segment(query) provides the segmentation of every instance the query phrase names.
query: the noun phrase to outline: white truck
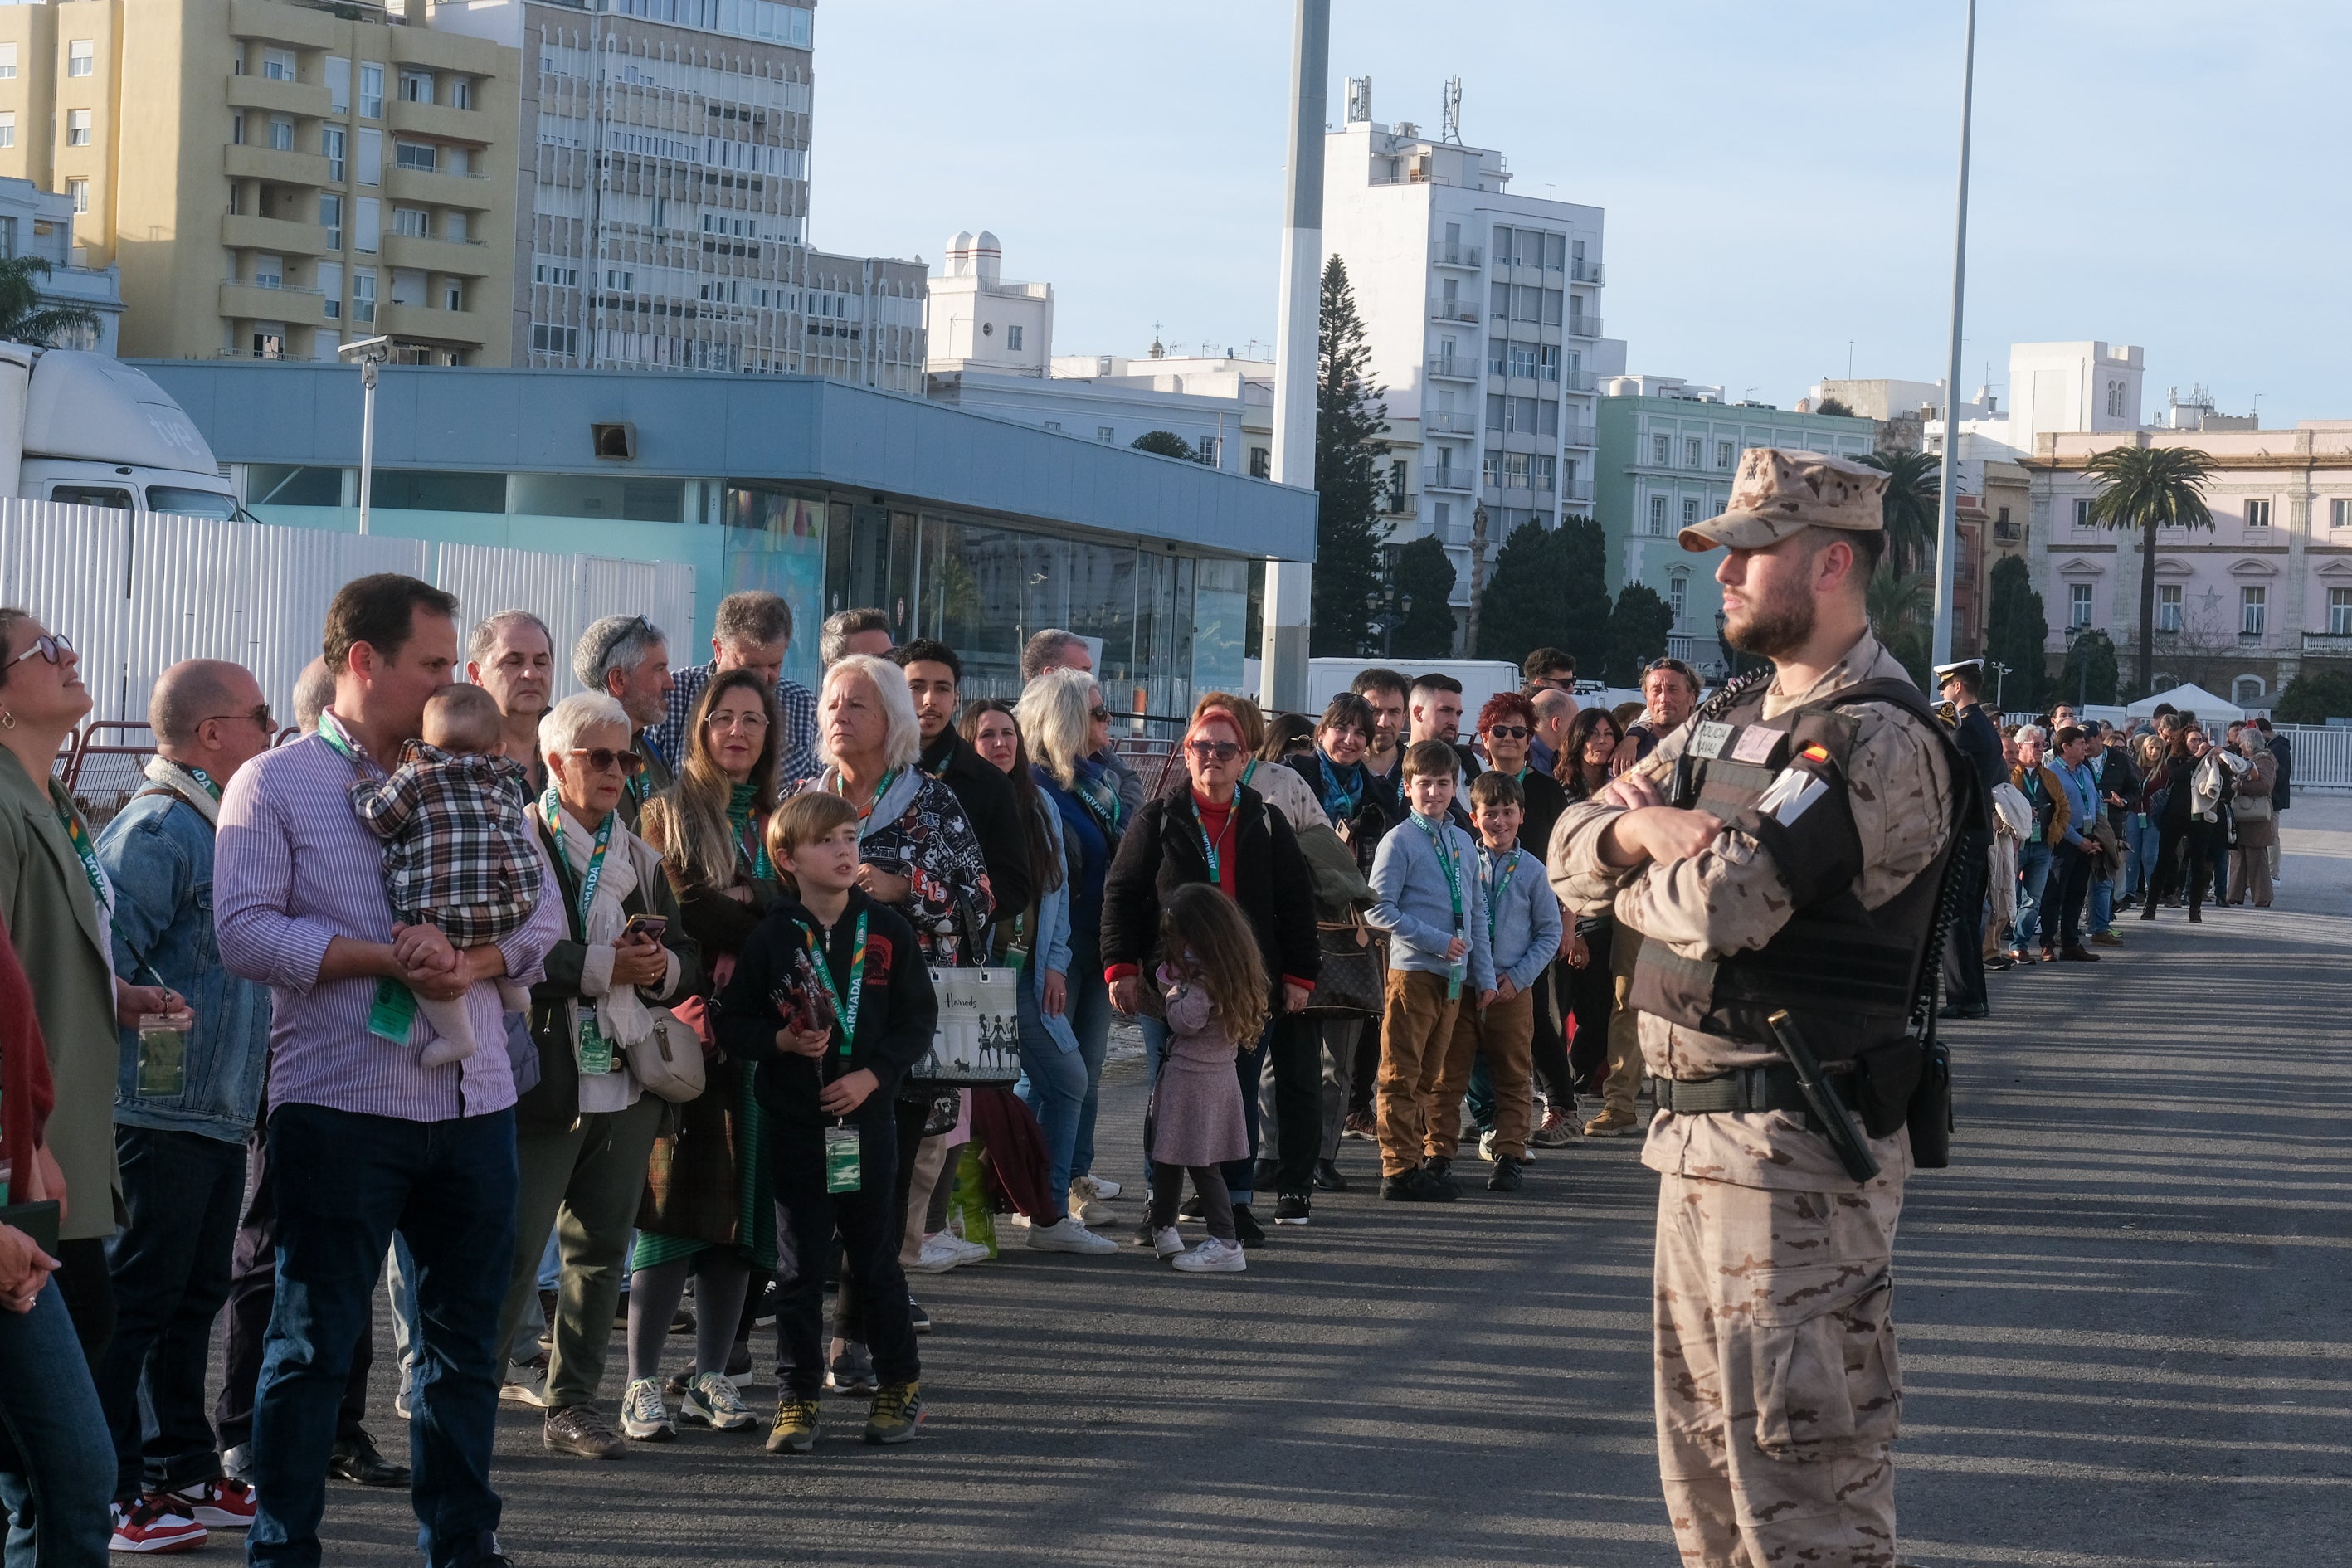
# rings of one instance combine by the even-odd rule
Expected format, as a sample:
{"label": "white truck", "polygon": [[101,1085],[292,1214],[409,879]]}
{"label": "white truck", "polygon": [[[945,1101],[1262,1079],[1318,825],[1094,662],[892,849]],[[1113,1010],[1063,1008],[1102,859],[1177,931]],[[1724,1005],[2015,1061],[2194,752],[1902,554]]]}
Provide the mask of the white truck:
{"label": "white truck", "polygon": [[0,342],[0,495],[129,511],[228,519],[238,515],[238,503],[203,436],[174,400],[142,371],[102,354]]}

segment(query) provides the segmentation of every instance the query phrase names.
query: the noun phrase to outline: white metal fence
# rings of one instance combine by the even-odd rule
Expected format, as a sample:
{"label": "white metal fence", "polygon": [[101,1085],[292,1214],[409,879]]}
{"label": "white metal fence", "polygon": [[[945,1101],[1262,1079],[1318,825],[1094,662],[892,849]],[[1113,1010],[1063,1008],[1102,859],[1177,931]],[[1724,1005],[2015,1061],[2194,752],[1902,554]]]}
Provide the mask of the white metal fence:
{"label": "white metal fence", "polygon": [[324,615],[338,588],[355,576],[386,571],[409,573],[457,595],[461,640],[477,619],[499,610],[523,607],[542,617],[554,636],[558,696],[570,691],[570,648],[583,628],[602,615],[641,613],[676,636],[694,625],[696,583],[693,566],[371,536],[177,516],[149,516],[35,501],[0,500],[0,604],[26,608],[74,640],[94,702],[93,720],[144,720],[152,681],[169,665],[192,656],[230,659],[252,669],[277,713],[290,717],[292,688],[302,668],[320,652]]}
{"label": "white metal fence", "polygon": [[2275,725],[2276,732],[2288,738],[2293,748],[2292,790],[2352,791],[2352,729],[2342,726]]}

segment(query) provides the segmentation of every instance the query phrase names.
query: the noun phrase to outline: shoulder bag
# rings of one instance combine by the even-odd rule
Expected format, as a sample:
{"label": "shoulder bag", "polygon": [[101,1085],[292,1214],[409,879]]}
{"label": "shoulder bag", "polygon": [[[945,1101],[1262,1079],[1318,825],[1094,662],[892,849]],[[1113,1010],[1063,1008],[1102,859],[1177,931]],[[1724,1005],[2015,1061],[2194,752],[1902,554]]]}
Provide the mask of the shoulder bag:
{"label": "shoulder bag", "polygon": [[1382,1010],[1388,962],[1388,934],[1368,926],[1360,911],[1351,910],[1346,921],[1318,921],[1318,945],[1323,963],[1304,1014],[1310,1016],[1339,1018],[1377,1017]]}
{"label": "shoulder bag", "polygon": [[671,1103],[683,1103],[699,1098],[706,1086],[705,1065],[699,1035],[668,1008],[648,1007],[654,1026],[646,1037],[624,1046],[628,1067],[646,1091]]}

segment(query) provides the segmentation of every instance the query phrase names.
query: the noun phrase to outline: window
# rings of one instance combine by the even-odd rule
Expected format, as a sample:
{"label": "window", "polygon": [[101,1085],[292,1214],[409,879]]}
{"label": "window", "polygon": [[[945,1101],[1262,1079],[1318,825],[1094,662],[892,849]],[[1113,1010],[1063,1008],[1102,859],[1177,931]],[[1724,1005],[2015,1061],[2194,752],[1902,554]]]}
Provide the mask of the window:
{"label": "window", "polygon": [[1551,456],[1538,454],[1529,458],[1529,485],[1532,489],[1548,494],[1553,491],[1557,468],[1556,459]]}
{"label": "window", "polygon": [[1262,479],[1269,479],[1271,472],[1269,447],[1253,446],[1250,449],[1249,459],[1249,473],[1252,478]]}
{"label": "window", "polygon": [[463,285],[456,280],[445,280],[442,294],[442,309],[455,312],[464,310]]}
{"label": "window", "polygon": [[1672,627],[1678,629],[1684,626],[1686,598],[1687,578],[1679,574],[1669,578],[1667,598]]}
{"label": "window", "polygon": [[362,128],[358,132],[357,183],[363,185],[377,185],[381,184],[382,159],[382,133],[378,131]]}
{"label": "window", "polygon": [[383,112],[383,65],[362,62],[360,68],[360,114],[366,119],[382,119]]}
{"label": "window", "polygon": [[1559,402],[1552,399],[1536,400],[1536,433],[1542,437],[1556,437],[1559,433]]}
{"label": "window", "polygon": [[2077,628],[2088,627],[2092,623],[2092,607],[2093,585],[2087,583],[2076,583],[2069,584],[2069,626]]}
{"label": "window", "polygon": [[344,198],[339,195],[320,195],[319,202],[319,223],[326,232],[326,244],[329,250],[341,251],[343,247]]}
{"label": "window", "polygon": [[625,292],[634,291],[634,276],[632,271],[619,268],[606,268],[604,285],[607,289]]}
{"label": "window", "polygon": [[2331,526],[2336,528],[2352,527],[2352,498],[2336,498],[2331,500]]}
{"label": "window", "polygon": [[1487,342],[1487,367],[1489,374],[1499,377],[1507,374],[1507,342],[1502,339],[1489,338]]}
{"label": "window", "polygon": [[1556,345],[1540,345],[1538,350],[1537,373],[1539,379],[1557,384],[1560,378],[1559,348]]}
{"label": "window", "polygon": [[284,117],[272,117],[269,127],[269,146],[274,150],[289,152],[293,150],[294,127],[291,120]]}
{"label": "window", "polygon": [[558,261],[535,260],[533,267],[533,282],[539,284],[562,287],[577,287],[579,283],[579,268],[575,266]]}
{"label": "window", "polygon": [[2328,591],[2327,617],[2327,631],[2331,636],[2352,636],[2352,587],[2330,587]]}
{"label": "window", "polygon": [[16,79],[17,73],[17,43],[0,44],[0,79]]}
{"label": "window", "polygon": [[1538,372],[1538,344],[1513,342],[1508,345],[1507,363],[1507,374],[1514,377],[1535,378]]}
{"label": "window", "polygon": [[2078,531],[2090,529],[2092,525],[2090,514],[2092,500],[2087,498],[2076,498],[2073,502],[2074,524]]}
{"label": "window", "polygon": [[0,111],[0,149],[15,147],[16,117],[14,111]]}
{"label": "window", "polygon": [[340,320],[341,315],[342,268],[340,262],[322,261],[314,264],[314,286],[322,297],[322,315],[329,320]]}
{"label": "window", "polygon": [[291,50],[270,49],[264,52],[262,75],[267,79],[292,82],[297,79],[296,57]]}
{"label": "window", "polygon": [[1692,468],[1697,468],[1703,466],[1704,440],[1698,437],[1690,437],[1685,439],[1685,466]]}
{"label": "window", "polygon": [[1734,467],[1735,445],[1731,440],[1717,441],[1717,447],[1716,468],[1721,471],[1728,471]]}
{"label": "window", "polygon": [[92,110],[86,109],[68,110],[66,145],[75,147],[89,146],[91,142]]}
{"label": "window", "polygon": [[394,207],[394,232],[398,235],[414,237],[428,237],[430,234],[430,213],[425,210],[406,207]]}
{"label": "window", "polygon": [[1106,443],[1113,443],[1116,438],[1115,427],[1108,426],[1097,426],[1097,435],[1099,441]]}
{"label": "window", "polygon": [[1546,237],[1544,265],[1548,270],[1558,272],[1564,270],[1566,253],[1566,236],[1559,234],[1552,234]]}
{"label": "window", "polygon": [[376,317],[377,273],[371,269],[358,269],[353,272],[352,286],[352,321],[364,324],[374,323]]}
{"label": "window", "polygon": [[1653,536],[1663,537],[1666,531],[1668,498],[1661,493],[1649,498],[1647,532]]}
{"label": "window", "polygon": [[321,130],[321,153],[328,162],[331,181],[341,184],[347,178],[347,132],[341,127],[326,127]]}
{"label": "window", "polygon": [[375,254],[380,248],[381,226],[381,204],[377,198],[362,197],[356,200],[353,249],[360,254]]}
{"label": "window", "polygon": [[1019,325],[1009,325],[1006,333],[1006,346],[1009,351],[1022,351],[1024,344],[1024,328]]}
{"label": "window", "polygon": [[73,178],[67,181],[67,194],[71,197],[74,213],[85,214],[89,211],[89,180],[85,178]]}
{"label": "window", "polygon": [[1489,394],[1486,399],[1486,429],[1499,431],[1506,429],[1507,397],[1497,394]]}
{"label": "window", "polygon": [[566,355],[576,355],[578,351],[578,331],[576,327],[534,322],[531,329],[531,347],[533,352]]}
{"label": "window", "polygon": [[1669,436],[1661,434],[1654,437],[1654,466],[1662,467],[1669,466],[1671,462],[1671,439]]}
{"label": "window", "polygon": [[1507,318],[1509,314],[1510,287],[1507,283],[1496,282],[1491,285],[1489,314],[1496,319]]}
{"label": "window", "polygon": [[68,74],[69,78],[80,78],[92,76],[94,69],[94,40],[69,40],[68,51]]}
{"label": "window", "polygon": [[473,83],[470,79],[460,77],[452,79],[449,84],[449,107],[468,110],[474,107]]}
{"label": "window", "polygon": [[435,101],[434,80],[431,73],[404,69],[400,74],[399,97],[403,101],[426,103]]}
{"label": "window", "polygon": [[1700,500],[1695,497],[1685,497],[1682,503],[1682,526],[1685,529],[1696,527],[1700,520]]}
{"label": "window", "polygon": [[257,331],[252,337],[253,358],[262,360],[277,360],[284,358],[284,334],[281,331]]}
{"label": "window", "polygon": [[2266,587],[2259,584],[2249,584],[2241,587],[2241,618],[2240,634],[2242,637],[2259,637],[2264,634],[2266,616]]}
{"label": "window", "polygon": [[2245,503],[2244,520],[2248,529],[2267,528],[2271,521],[2271,501],[2266,499],[2250,500]]}
{"label": "window", "polygon": [[438,148],[434,144],[401,141],[395,142],[395,165],[401,168],[425,170],[435,170],[438,165]]}
{"label": "window", "polygon": [[242,112],[232,113],[231,127],[231,145],[244,145],[246,142],[244,116]]}
{"label": "window", "polygon": [[1557,327],[1561,324],[1565,297],[1563,291],[1559,289],[1542,289],[1542,324]]}
{"label": "window", "polygon": [[263,254],[255,256],[252,265],[252,283],[257,287],[275,289],[283,288],[283,258],[277,255]]}
{"label": "window", "polygon": [[464,212],[453,209],[445,211],[442,220],[442,239],[451,243],[467,243],[469,239],[467,216]]}
{"label": "window", "polygon": [[2176,584],[2162,584],[2158,585],[2157,628],[2159,632],[2179,632],[2181,627],[2183,606],[2183,586]]}
{"label": "window", "polygon": [[325,62],[326,82],[330,90],[331,110],[338,115],[346,114],[350,111],[351,75],[350,59],[338,57],[328,57]]}
{"label": "window", "polygon": [[2105,388],[2106,416],[2111,418],[2121,418],[2125,416],[2125,405],[2126,384],[2119,380],[2106,382]]}

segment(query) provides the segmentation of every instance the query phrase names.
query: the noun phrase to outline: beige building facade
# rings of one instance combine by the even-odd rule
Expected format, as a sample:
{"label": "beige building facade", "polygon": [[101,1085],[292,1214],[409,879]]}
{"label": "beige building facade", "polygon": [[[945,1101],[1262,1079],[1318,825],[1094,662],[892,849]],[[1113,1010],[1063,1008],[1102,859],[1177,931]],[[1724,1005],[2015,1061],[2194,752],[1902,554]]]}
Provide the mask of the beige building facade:
{"label": "beige building facade", "polygon": [[125,356],[331,359],[343,341],[389,334],[402,362],[443,364],[506,364],[511,349],[518,54],[491,41],[409,26],[380,5],[249,0],[63,0],[58,5],[0,6],[0,171],[73,197],[76,244],[90,267],[120,266],[125,307],[120,345]]}

